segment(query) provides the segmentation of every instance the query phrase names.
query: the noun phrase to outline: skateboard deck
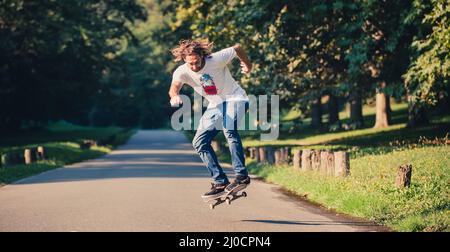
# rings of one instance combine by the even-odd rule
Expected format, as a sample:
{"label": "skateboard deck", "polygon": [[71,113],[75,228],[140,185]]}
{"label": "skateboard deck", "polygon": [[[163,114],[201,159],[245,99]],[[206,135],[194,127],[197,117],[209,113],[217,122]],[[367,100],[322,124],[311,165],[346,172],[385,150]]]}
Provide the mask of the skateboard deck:
{"label": "skateboard deck", "polygon": [[214,198],[203,199],[205,203],[209,203],[209,208],[212,210],[217,206],[223,203],[228,203],[226,204],[230,205],[232,201],[236,200],[239,198],[243,197],[247,197],[247,192],[243,191],[247,186],[248,185],[244,184],[237,187],[233,190],[227,193],[225,193]]}

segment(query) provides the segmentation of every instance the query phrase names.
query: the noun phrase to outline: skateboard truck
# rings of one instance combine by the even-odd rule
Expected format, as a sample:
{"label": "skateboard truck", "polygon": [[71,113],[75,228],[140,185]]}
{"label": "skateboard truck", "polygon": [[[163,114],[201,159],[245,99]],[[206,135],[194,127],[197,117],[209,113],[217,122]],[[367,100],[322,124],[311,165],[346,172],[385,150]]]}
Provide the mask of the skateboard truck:
{"label": "skateboard truck", "polygon": [[[228,205],[229,205],[235,200],[242,197],[246,197],[249,195],[244,191],[241,190],[244,190],[246,187],[246,185],[242,187],[237,187],[237,188],[227,193],[221,195],[215,198],[204,200],[206,202],[210,202],[209,204],[209,208],[212,210],[217,206],[223,203],[225,203]],[[239,193],[240,191],[243,191],[240,194]],[[215,201],[216,202],[211,202],[211,201]]]}

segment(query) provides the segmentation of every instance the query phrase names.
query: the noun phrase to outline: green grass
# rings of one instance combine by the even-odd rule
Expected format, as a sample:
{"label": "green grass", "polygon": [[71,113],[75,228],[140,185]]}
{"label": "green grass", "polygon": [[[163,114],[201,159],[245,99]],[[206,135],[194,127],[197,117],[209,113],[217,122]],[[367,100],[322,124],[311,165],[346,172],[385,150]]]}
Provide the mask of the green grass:
{"label": "green grass", "polygon": [[[251,163],[247,166],[251,173],[259,175],[269,182],[277,184],[294,193],[306,197],[310,200],[340,212],[366,218],[400,231],[449,231],[450,219],[449,185],[450,177],[450,146],[424,146],[399,149],[384,154],[377,152],[372,154],[367,150],[363,153],[353,153],[350,161],[351,175],[346,178],[325,177],[315,172],[307,172],[296,170],[289,166],[277,167],[266,165],[261,166]],[[395,179],[397,167],[402,164],[413,164],[412,183],[410,188],[401,189],[395,188]]]}
{"label": "green grass", "polygon": [[[20,179],[69,164],[79,162],[84,160],[96,158],[109,152],[117,146],[126,142],[135,131],[130,129],[124,129],[117,127],[98,128],[92,127],[84,127],[61,122],[50,124],[46,129],[18,132],[13,135],[2,137],[0,144],[0,153],[10,153],[15,152],[22,154],[24,149],[29,148],[34,148],[38,146],[45,146],[49,159],[36,162],[29,165],[22,164],[5,167],[0,167],[0,186],[11,183]],[[99,141],[103,141],[105,145],[89,148],[91,149],[80,149],[80,143],[87,139]]]}

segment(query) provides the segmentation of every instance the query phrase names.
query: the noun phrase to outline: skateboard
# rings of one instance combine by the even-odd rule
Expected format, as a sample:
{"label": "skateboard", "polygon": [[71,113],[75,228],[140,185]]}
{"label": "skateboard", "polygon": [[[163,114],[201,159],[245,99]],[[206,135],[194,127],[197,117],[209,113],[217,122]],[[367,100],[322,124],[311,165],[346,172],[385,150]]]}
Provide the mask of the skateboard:
{"label": "skateboard", "polygon": [[[242,184],[237,187],[233,190],[229,192],[225,193],[214,198],[204,199],[204,202],[209,203],[209,208],[212,210],[217,206],[223,203],[227,203],[230,206],[231,202],[239,198],[243,197],[247,197],[247,193],[241,190],[244,190],[247,186],[246,184]],[[238,192],[242,191],[241,193]]]}

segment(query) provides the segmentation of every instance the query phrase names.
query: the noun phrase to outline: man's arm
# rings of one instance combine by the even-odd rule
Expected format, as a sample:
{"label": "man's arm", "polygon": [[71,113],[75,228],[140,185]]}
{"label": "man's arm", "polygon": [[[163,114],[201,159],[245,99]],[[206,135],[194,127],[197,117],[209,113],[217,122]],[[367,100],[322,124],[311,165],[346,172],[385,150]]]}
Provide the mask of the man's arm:
{"label": "man's arm", "polygon": [[183,83],[179,81],[173,81],[171,85],[168,93],[171,99],[170,98],[170,102],[171,106],[177,106],[183,102],[179,96],[180,91],[183,85]]}
{"label": "man's arm", "polygon": [[179,93],[181,89],[183,84],[179,81],[173,81],[171,85],[169,90],[169,94],[170,98],[171,98],[175,96],[179,95]]}
{"label": "man's arm", "polygon": [[252,68],[252,64],[249,59],[245,51],[239,43],[232,47],[235,49],[237,56],[240,60],[241,62],[242,72],[246,74],[250,72]]}

